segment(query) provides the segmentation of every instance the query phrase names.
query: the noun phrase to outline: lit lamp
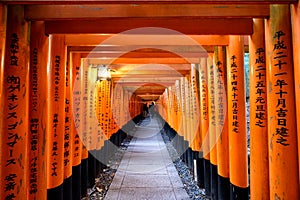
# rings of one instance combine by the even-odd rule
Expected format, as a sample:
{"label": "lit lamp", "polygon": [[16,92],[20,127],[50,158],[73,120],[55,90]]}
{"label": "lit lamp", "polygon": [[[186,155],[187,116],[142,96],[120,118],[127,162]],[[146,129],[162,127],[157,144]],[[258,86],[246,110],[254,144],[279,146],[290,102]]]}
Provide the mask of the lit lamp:
{"label": "lit lamp", "polygon": [[108,69],[106,65],[98,65],[97,68],[97,80],[101,81],[102,80],[111,80],[111,75],[109,67]]}

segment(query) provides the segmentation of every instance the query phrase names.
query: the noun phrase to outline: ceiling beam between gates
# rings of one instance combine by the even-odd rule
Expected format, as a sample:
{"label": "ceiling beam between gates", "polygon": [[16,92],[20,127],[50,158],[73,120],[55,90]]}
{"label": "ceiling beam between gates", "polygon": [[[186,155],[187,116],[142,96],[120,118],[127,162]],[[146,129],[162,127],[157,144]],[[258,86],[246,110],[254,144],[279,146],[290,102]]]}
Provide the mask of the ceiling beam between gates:
{"label": "ceiling beam between gates", "polygon": [[[214,19],[208,18],[204,19],[194,18],[134,18],[111,19],[104,18],[97,20],[70,20],[48,21],[45,22],[45,32],[49,34],[111,34],[126,33],[126,31],[130,31],[133,29],[147,27],[156,27],[164,29],[174,30],[179,32],[183,34],[192,35],[249,35],[253,33],[253,22],[251,18],[243,18],[239,19],[235,18],[229,19]],[[168,30],[166,33],[169,34]]]}
{"label": "ceiling beam between gates", "polygon": [[233,5],[211,4],[137,4],[102,4],[100,5],[31,5],[25,6],[25,19],[30,20],[54,20],[73,19],[80,20],[104,18],[128,18],[126,17],[134,18],[149,17],[153,18],[160,17],[182,17],[225,18],[263,18],[268,17],[270,13],[270,9],[269,5]]}
{"label": "ceiling beam between gates", "polygon": [[[298,0],[136,0],[138,1],[134,1],[134,5],[135,4],[145,3],[152,4],[150,3],[168,4],[172,3],[187,4],[289,4],[298,2]],[[79,5],[88,4],[118,4],[123,3],[128,4],[132,4],[133,2],[132,0],[78,0],[50,0],[52,1],[46,0],[2,0],[2,2],[12,4],[52,4],[50,5],[57,4],[63,5],[68,4],[75,4]]]}

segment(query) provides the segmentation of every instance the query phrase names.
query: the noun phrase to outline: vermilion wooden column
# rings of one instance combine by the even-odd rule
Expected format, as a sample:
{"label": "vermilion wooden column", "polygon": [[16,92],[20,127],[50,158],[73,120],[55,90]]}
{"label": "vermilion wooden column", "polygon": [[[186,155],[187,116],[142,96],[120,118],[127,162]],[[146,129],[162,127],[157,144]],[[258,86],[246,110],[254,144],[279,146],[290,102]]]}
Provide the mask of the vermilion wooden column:
{"label": "vermilion wooden column", "polygon": [[30,74],[29,91],[30,95],[29,102],[29,128],[28,151],[28,168],[29,172],[27,181],[28,189],[27,191],[28,199],[46,199],[47,197],[47,173],[47,156],[48,152],[47,143],[48,142],[47,133],[49,126],[48,103],[48,82],[49,78],[47,75],[47,71],[49,44],[49,38],[45,36],[44,29],[44,23],[36,21],[31,23],[30,50]]}
{"label": "vermilion wooden column", "polygon": [[217,147],[216,126],[216,116],[215,95],[215,79],[214,81],[215,67],[213,61],[213,55],[212,55],[207,58],[208,86],[208,100],[209,122],[209,126],[210,154],[211,186],[211,198],[214,199],[218,199],[218,193],[217,188],[218,190],[217,173]]}
{"label": "vermilion wooden column", "polygon": [[200,107],[200,94],[199,73],[199,64],[196,65],[191,67],[191,82],[193,94],[193,106],[194,104],[193,111],[193,116],[195,124],[194,125],[194,130],[195,134],[194,141],[194,156],[196,160],[196,173],[194,173],[197,177],[197,183],[199,187],[203,188],[204,184],[204,179],[203,152],[201,148],[202,141],[201,132],[201,121],[200,112],[201,114]]}
{"label": "vermilion wooden column", "polygon": [[204,186],[206,194],[206,195],[210,196],[210,190],[211,192],[210,185],[210,152],[209,133],[208,135],[209,129],[209,122],[208,101],[208,85],[207,64],[207,58],[201,58],[200,60],[199,79],[200,83],[200,105],[201,115],[200,113],[201,119],[201,131],[202,143],[201,148],[203,153],[204,163]]}
{"label": "vermilion wooden column", "polygon": [[82,142],[83,147],[82,145],[81,164],[81,196],[84,197],[87,195],[88,181],[88,151],[87,147],[88,141],[87,136],[88,138],[87,131],[88,124],[87,120],[88,116],[87,117],[88,97],[88,67],[87,62],[83,62],[81,68],[81,98],[82,100],[80,104],[81,110],[81,121],[82,131],[80,134]]}
{"label": "vermilion wooden column", "polygon": [[268,131],[269,139],[268,143],[269,151],[269,165],[270,187],[270,199],[299,199],[300,195],[299,188],[299,176],[297,142],[297,132],[295,104],[294,75],[293,63],[291,27],[290,14],[290,10],[288,5],[272,5],[270,8],[270,16],[266,26],[266,44],[267,82],[268,94],[267,92],[268,112]]}
{"label": "vermilion wooden column", "polygon": [[63,199],[63,190],[64,168],[64,143],[65,121],[65,68],[66,62],[65,53],[66,55],[65,37],[62,35],[51,35],[50,38],[51,51],[50,53],[49,76],[50,74],[49,89],[49,95],[50,95],[48,104],[49,106],[49,131],[47,136],[48,140],[48,147],[49,151],[48,155],[47,174],[47,186],[48,190],[47,199]]}
{"label": "vermilion wooden column", "polygon": [[72,124],[73,129],[71,130],[72,144],[72,184],[72,197],[75,199],[81,199],[81,160],[82,146],[82,142],[80,136],[79,136],[82,130],[81,115],[81,105],[82,101],[81,94],[81,59],[80,54],[74,52],[71,56],[71,64],[70,62],[71,70],[71,81],[72,81],[70,85],[72,94],[71,109],[71,115],[70,120]]}
{"label": "vermilion wooden column", "polygon": [[[3,74],[4,64],[5,46],[6,31],[7,21],[7,6],[4,6],[2,3],[0,6],[0,83],[4,82],[3,81]],[[0,87],[0,98],[1,100],[2,90],[2,84]],[[0,100],[0,107],[2,105]]]}
{"label": "vermilion wooden column", "polygon": [[186,75],[185,79],[184,80],[184,84],[185,94],[184,99],[185,103],[186,115],[186,131],[187,149],[187,164],[191,171],[193,171],[193,165],[192,150],[193,146],[192,139],[192,135],[194,134],[192,131],[192,126],[191,101],[190,82],[190,75]]}
{"label": "vermilion wooden column", "polygon": [[227,96],[228,100],[228,120],[229,142],[229,158],[230,162],[229,166],[230,170],[230,182],[231,184],[230,199],[248,199],[248,164],[247,147],[246,124],[246,104],[245,91],[244,64],[244,42],[243,37],[239,36],[230,36],[229,41],[227,61],[227,84],[228,92]]}
{"label": "vermilion wooden column", "polygon": [[201,143],[201,135],[199,121],[200,121],[199,116],[200,111],[199,100],[199,82],[198,71],[197,67],[199,66],[191,66],[191,80],[192,100],[192,119],[194,123],[193,124],[192,130],[193,136],[192,138],[194,147],[193,150],[194,151],[198,152],[200,151]]}
{"label": "vermilion wooden column", "polygon": [[95,160],[96,152],[96,135],[94,127],[98,124],[94,123],[95,118],[94,101],[94,97],[95,87],[97,76],[97,68],[96,68],[91,65],[88,68],[88,82],[87,86],[88,98],[87,103],[88,101],[87,118],[87,123],[88,121],[87,128],[87,140],[89,153],[88,164],[88,172],[89,182],[88,187],[91,188],[93,187],[95,183],[96,173],[96,158]]}
{"label": "vermilion wooden column", "polygon": [[68,51],[67,57],[66,70],[65,75],[66,73],[65,82],[65,119],[64,140],[64,187],[63,185],[64,200],[71,200],[73,199],[72,194],[72,161],[73,157],[72,156],[72,152],[73,138],[71,137],[73,129],[73,123],[71,123],[72,107],[72,103],[73,103],[71,87],[72,82],[71,79],[70,54]]}
{"label": "vermilion wooden column", "polygon": [[182,157],[184,162],[187,163],[188,163],[187,148],[188,150],[187,132],[187,112],[186,103],[185,98],[186,100],[185,80],[185,77],[181,77],[180,80],[180,92],[182,116],[182,132],[183,136],[182,147],[183,145],[182,152]]}
{"label": "vermilion wooden column", "polygon": [[228,112],[227,105],[227,81],[226,74],[227,76],[226,69],[227,65],[226,64],[226,48],[221,46],[215,48],[215,57],[214,61],[216,69],[214,74],[215,82],[215,96],[216,126],[217,148],[217,152],[218,174],[218,199],[222,200],[229,199],[230,184],[229,177],[229,156],[228,133],[228,121],[227,110]]}
{"label": "vermilion wooden column", "polygon": [[296,104],[297,124],[297,129],[298,147],[298,157],[299,177],[299,184],[300,182],[300,125],[299,126],[298,124],[300,124],[300,87],[300,52],[299,48],[300,40],[300,4],[299,2],[292,5],[291,4],[292,22],[292,30],[293,48],[294,68],[295,89]]}
{"label": "vermilion wooden column", "polygon": [[[177,101],[177,112],[178,116],[177,121],[178,121],[177,130],[177,134],[173,141],[174,143],[173,145],[175,146],[178,153],[182,158],[184,158],[183,154],[185,150],[184,143],[184,123],[183,119],[184,115],[182,101],[182,97],[181,99],[182,94],[181,89],[182,91],[181,84],[181,80],[176,80],[175,82],[175,86],[174,90]],[[169,97],[167,100],[167,105],[169,105]],[[168,116],[168,121],[171,117],[173,116]],[[169,111],[171,108],[168,106],[167,106]]]}
{"label": "vermilion wooden column", "polygon": [[[267,103],[267,93],[265,53],[264,21],[263,19],[254,19],[254,32],[250,38],[249,42],[250,64],[250,156],[250,165],[251,163],[250,172],[250,194],[252,199],[269,199],[269,181],[268,146]],[[258,185],[261,187],[256,187]]]}
{"label": "vermilion wooden column", "polygon": [[0,150],[1,154],[0,163],[0,188],[0,199],[18,199],[22,200],[27,198],[27,182],[28,156],[27,152],[28,146],[28,132],[29,128],[28,123],[29,76],[29,43],[28,39],[29,33],[28,24],[24,19],[24,6],[8,5],[8,11],[7,22],[6,39],[3,74],[3,80],[1,83],[2,91],[0,113],[0,143]]}

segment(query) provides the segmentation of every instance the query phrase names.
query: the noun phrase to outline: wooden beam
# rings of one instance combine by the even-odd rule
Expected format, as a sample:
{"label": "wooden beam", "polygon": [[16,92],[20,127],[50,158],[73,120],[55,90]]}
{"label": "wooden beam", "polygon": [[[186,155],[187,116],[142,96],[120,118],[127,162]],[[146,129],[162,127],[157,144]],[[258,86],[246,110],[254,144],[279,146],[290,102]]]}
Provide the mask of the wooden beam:
{"label": "wooden beam", "polygon": [[191,53],[197,53],[202,55],[203,56],[209,52],[213,52],[214,46],[189,45],[163,45],[152,43],[152,45],[132,45],[124,46],[113,45],[86,46],[74,46],[68,47],[68,51],[70,52],[87,54],[88,53],[101,54],[101,53],[105,54],[114,53],[121,55],[128,53],[160,53],[171,52],[176,54]]}
{"label": "wooden beam", "polygon": [[180,58],[178,57],[185,58],[194,58],[198,59],[201,57],[208,57],[208,53],[206,52],[198,52],[200,53],[194,52],[196,53],[190,52],[183,52],[179,55],[172,52],[129,52],[124,54],[120,53],[111,52],[107,53],[103,53],[101,52],[99,53],[95,52],[92,52],[88,53],[81,53],[82,58],[109,58],[113,59],[122,58]]}
{"label": "wooden beam", "polygon": [[[116,84],[121,84],[124,88],[129,87],[133,88],[133,87],[137,88],[135,87],[141,87],[145,85],[147,86],[153,84],[151,85],[156,85],[158,84],[163,86],[167,86],[166,87],[171,85],[176,81],[174,80],[166,80],[164,81],[160,81],[159,83],[145,82],[146,81],[140,82],[136,82],[138,81],[133,82],[127,81],[129,82],[116,82]],[[114,82],[114,79],[113,80]]]}
{"label": "wooden beam", "polygon": [[153,70],[142,70],[136,69],[138,70],[129,71],[125,71],[119,70],[111,73],[112,77],[121,77],[125,76],[134,77],[143,77],[147,76],[154,77],[152,76],[170,77],[178,77],[183,76],[190,73],[189,72],[188,70],[161,70],[157,71]]}
{"label": "wooden beam", "polygon": [[[158,3],[163,4],[168,3],[189,4],[289,4],[297,2],[297,0],[186,0],[188,1],[182,0],[150,0],[152,1],[146,0],[138,0],[133,2],[136,4],[145,3]],[[2,0],[2,2],[12,4],[46,4],[50,5],[57,4],[63,5],[68,4],[77,4],[81,5],[86,4],[109,4],[113,3],[116,4],[123,3],[132,4],[131,0],[98,0],[51,0],[53,1],[45,0]]]}
{"label": "wooden beam", "polygon": [[158,64],[188,64],[197,63],[199,62],[199,58],[191,58],[187,59],[181,58],[119,58],[115,59],[111,58],[98,58],[100,59],[94,58],[88,59],[88,61],[91,64],[153,64],[151,63]]}
{"label": "wooden beam", "polygon": [[[110,44],[124,46],[144,45],[151,46],[155,43],[161,45],[178,45],[176,46],[185,45],[198,45],[198,44],[203,46],[208,45],[215,45],[215,46],[219,45],[223,46],[228,45],[228,35],[179,35],[181,34],[173,35],[163,35],[156,33],[155,35],[127,34],[108,34],[104,35],[100,34],[66,34],[66,46],[99,46],[102,44]],[[108,48],[113,48],[113,46],[105,46]]]}
{"label": "wooden beam", "polygon": [[[135,74],[129,73],[131,74],[112,74],[112,77],[115,78],[124,78],[125,76],[126,80],[128,78],[139,78],[143,79],[146,78],[150,78],[157,77],[155,78],[168,77],[182,77],[187,74],[189,74],[185,71],[181,72],[177,72],[176,74],[150,74],[152,73],[148,74],[143,74],[139,73]],[[182,73],[184,74],[181,74]]]}
{"label": "wooden beam", "polygon": [[114,70],[125,73],[131,71],[145,70],[145,69],[153,71],[157,71],[159,74],[159,71],[163,71],[167,70],[172,71],[188,71],[191,69],[191,65],[189,64],[155,64],[151,63],[153,64],[110,64],[108,67]]}
{"label": "wooden beam", "polygon": [[[111,19],[104,18],[97,20],[71,20],[49,21],[45,21],[45,29],[47,34],[69,34],[71,33],[76,34],[93,33],[97,34],[101,33],[108,34],[116,34],[128,31],[132,32],[132,28],[133,29],[147,27],[157,27],[166,30],[166,34],[170,34],[169,33],[168,29],[177,31],[183,34],[208,35],[249,35],[253,33],[253,22],[251,18],[245,18],[239,19],[235,18],[225,19],[214,19],[208,18],[204,19],[194,18],[134,18]],[[147,28],[144,29],[148,30]]]}
{"label": "wooden beam", "polygon": [[84,20],[88,19],[109,18],[125,18],[129,17],[132,18],[143,17],[141,18],[149,17],[153,18],[158,17],[211,17],[220,17],[222,18],[227,17],[234,18],[232,17],[245,18],[264,18],[269,16],[270,10],[268,5],[233,5],[211,4],[101,4],[99,5],[30,5],[25,7],[25,19],[30,20],[48,20],[71,19]]}
{"label": "wooden beam", "polygon": [[152,83],[160,84],[160,85],[165,82],[167,82],[174,81],[180,79],[177,77],[153,77],[143,78],[135,77],[131,76],[131,77],[114,78],[114,80],[118,80],[119,83],[132,83],[141,82],[145,84]]}

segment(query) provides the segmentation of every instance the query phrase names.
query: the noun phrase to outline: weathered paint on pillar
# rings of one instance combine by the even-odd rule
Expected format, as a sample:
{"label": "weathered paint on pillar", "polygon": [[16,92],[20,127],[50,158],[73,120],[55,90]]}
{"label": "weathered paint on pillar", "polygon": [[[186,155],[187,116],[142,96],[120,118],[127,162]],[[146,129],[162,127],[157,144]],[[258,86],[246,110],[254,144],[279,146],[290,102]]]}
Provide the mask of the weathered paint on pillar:
{"label": "weathered paint on pillar", "polygon": [[299,176],[297,142],[297,128],[295,108],[295,101],[294,78],[291,28],[290,13],[289,5],[271,5],[270,10],[270,17],[266,25],[266,42],[267,84],[268,119],[269,151],[270,199],[299,199],[300,195],[299,188]]}
{"label": "weathered paint on pillar", "polygon": [[229,155],[228,132],[228,121],[227,110],[228,112],[227,105],[227,76],[226,78],[227,73],[226,66],[227,68],[226,61],[226,48],[221,46],[217,46],[219,47],[215,47],[215,57],[214,61],[216,69],[215,72],[215,93],[216,115],[216,126],[217,148],[217,152],[218,174],[218,198],[221,200],[229,199],[230,184],[229,183]]}
{"label": "weathered paint on pillar", "polygon": [[294,68],[295,89],[295,93],[297,121],[297,128],[298,148],[298,153],[299,181],[300,184],[300,52],[299,48],[300,40],[300,4],[299,2],[291,5],[292,21],[292,30],[293,48]]}
{"label": "weathered paint on pillar", "polygon": [[49,47],[49,38],[45,36],[44,29],[44,22],[35,21],[31,23],[30,50],[30,76],[29,91],[30,95],[29,100],[29,127],[28,150],[28,163],[29,171],[27,183],[28,187],[27,191],[28,199],[37,200],[42,199],[46,199],[47,195],[47,171],[46,167],[47,165],[47,155],[48,151],[47,146],[48,139],[47,138],[47,133],[49,124],[48,117],[48,82],[49,78],[47,75],[47,70]]}
{"label": "weathered paint on pillar", "polygon": [[3,82],[1,82],[2,91],[0,113],[1,128],[0,141],[1,154],[0,163],[0,179],[1,177],[0,186],[1,187],[0,194],[0,199],[18,199],[22,200],[27,198],[27,182],[26,178],[28,174],[27,170],[28,166],[27,144],[28,138],[28,132],[29,128],[28,123],[28,104],[29,95],[28,91],[29,79],[29,42],[28,37],[29,31],[28,24],[24,19],[24,6],[8,5],[8,11],[7,22],[6,39],[3,74]]}
{"label": "weathered paint on pillar", "polygon": [[[268,146],[267,104],[266,75],[265,52],[264,20],[265,19],[253,19],[253,25],[254,33],[250,36],[249,41],[250,65],[250,138],[250,161],[251,165],[250,170],[250,194],[252,199],[269,199],[269,181]],[[261,187],[257,187],[258,184]]]}
{"label": "weathered paint on pillar", "polygon": [[49,131],[47,137],[49,142],[48,145],[49,152],[48,154],[47,177],[48,199],[54,198],[61,199],[63,198],[63,191],[62,186],[64,175],[64,143],[65,121],[65,68],[66,60],[65,56],[66,52],[65,41],[65,37],[62,35],[51,35],[50,38],[50,56],[49,73],[50,77],[49,86],[49,95],[50,95],[48,104],[49,106]]}
{"label": "weathered paint on pillar", "polygon": [[227,79],[228,97],[228,121],[229,143],[229,156],[230,164],[229,162],[231,189],[231,199],[248,199],[248,193],[247,189],[248,185],[248,167],[247,146],[246,123],[246,105],[244,77],[244,40],[242,36],[230,36],[229,41],[227,61]]}

